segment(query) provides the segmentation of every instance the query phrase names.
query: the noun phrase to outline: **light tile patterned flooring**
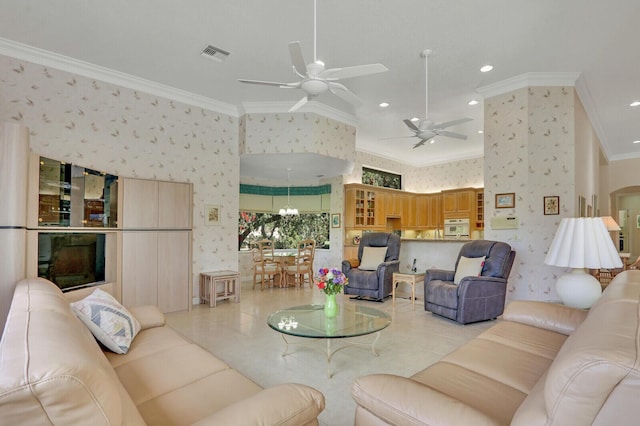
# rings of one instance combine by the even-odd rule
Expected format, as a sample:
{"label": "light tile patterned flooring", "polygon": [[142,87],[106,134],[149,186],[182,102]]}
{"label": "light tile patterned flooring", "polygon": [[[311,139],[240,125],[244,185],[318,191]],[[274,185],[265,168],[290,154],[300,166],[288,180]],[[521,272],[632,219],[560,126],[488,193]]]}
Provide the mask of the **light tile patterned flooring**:
{"label": "light tile patterned flooring", "polygon": [[320,424],[329,426],[352,425],[354,420],[355,404],[350,394],[352,384],[355,378],[371,373],[389,373],[407,377],[419,371],[495,324],[491,321],[462,326],[424,311],[423,300],[418,300],[413,311],[409,299],[397,298],[395,311],[389,298],[382,303],[350,300],[348,296],[338,295],[339,302],[363,304],[389,312],[392,316],[392,323],[381,334],[376,346],[379,356],[375,357],[368,347],[351,347],[337,352],[331,360],[332,378],[327,377],[326,356],[319,351],[302,346],[290,346],[288,355],[282,357],[285,345],[279,333],[269,328],[265,320],[274,311],[287,307],[311,303],[324,304],[324,296],[317,288],[287,288],[251,289],[251,283],[243,281],[240,302],[222,301],[214,309],[205,304],[194,306],[191,312],[167,314],[167,323],[180,333],[208,350],[263,387],[286,382],[304,383],[324,393],[326,406],[319,418]]}

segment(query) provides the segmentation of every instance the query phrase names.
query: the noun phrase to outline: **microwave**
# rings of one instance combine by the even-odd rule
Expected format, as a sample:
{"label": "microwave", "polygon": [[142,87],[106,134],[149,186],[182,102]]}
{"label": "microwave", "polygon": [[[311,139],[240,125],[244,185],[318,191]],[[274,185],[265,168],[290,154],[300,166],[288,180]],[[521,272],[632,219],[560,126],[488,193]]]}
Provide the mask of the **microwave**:
{"label": "microwave", "polygon": [[469,219],[444,219],[444,237],[469,237],[470,233],[470,223]]}

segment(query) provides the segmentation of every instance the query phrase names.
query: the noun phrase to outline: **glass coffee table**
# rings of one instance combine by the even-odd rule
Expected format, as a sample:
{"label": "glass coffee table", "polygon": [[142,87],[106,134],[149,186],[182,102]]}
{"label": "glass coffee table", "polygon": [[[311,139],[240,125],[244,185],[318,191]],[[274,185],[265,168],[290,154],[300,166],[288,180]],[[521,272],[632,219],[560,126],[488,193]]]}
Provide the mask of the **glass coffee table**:
{"label": "glass coffee table", "polygon": [[[375,350],[375,345],[380,336],[380,331],[386,328],[391,322],[391,316],[383,311],[365,306],[350,304],[339,304],[339,311],[337,316],[333,318],[326,318],[324,311],[324,305],[315,305],[311,304],[282,309],[271,314],[267,320],[268,325],[273,329],[279,332],[286,345],[282,357],[288,354],[289,345],[298,345],[307,346],[325,353],[327,360],[327,374],[331,379],[331,359],[335,353],[347,347],[359,345],[370,345],[374,356],[379,356]],[[340,347],[332,349],[332,341],[338,339],[353,338],[376,333],[375,339],[369,342],[364,342],[352,340],[342,340]],[[287,339],[287,335],[309,339],[324,339],[326,343],[326,348],[304,342],[293,342]]]}

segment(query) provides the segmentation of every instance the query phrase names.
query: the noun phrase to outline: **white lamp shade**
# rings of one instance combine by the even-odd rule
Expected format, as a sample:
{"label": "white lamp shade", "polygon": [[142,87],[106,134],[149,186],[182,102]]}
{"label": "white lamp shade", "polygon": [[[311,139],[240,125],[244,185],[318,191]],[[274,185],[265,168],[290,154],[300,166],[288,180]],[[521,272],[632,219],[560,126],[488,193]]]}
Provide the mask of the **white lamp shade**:
{"label": "white lamp shade", "polygon": [[622,262],[604,223],[601,218],[564,218],[561,222],[549,249],[544,264],[562,267],[600,269],[622,268]]}
{"label": "white lamp shade", "polygon": [[610,216],[605,216],[607,217],[601,217],[604,223],[607,230],[608,231],[620,231],[621,229],[617,222]]}

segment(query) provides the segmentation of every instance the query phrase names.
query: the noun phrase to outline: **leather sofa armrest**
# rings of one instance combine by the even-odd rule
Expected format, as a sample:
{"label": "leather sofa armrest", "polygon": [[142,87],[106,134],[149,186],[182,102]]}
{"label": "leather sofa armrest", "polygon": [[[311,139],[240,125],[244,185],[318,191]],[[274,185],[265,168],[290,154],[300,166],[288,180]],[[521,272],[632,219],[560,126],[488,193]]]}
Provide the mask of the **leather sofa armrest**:
{"label": "leather sofa armrest", "polygon": [[588,311],[582,309],[565,306],[560,304],[535,301],[513,301],[506,306],[503,316],[503,319],[557,332],[562,334],[569,335],[573,333],[587,316]]}
{"label": "leather sofa armrest", "polygon": [[165,319],[164,315],[156,306],[148,305],[142,306],[135,306],[128,309],[131,314],[137,319],[140,324],[142,330],[157,327],[161,327],[165,325]]}
{"label": "leather sofa armrest", "polygon": [[301,384],[287,383],[265,389],[250,397],[230,405],[195,423],[194,426],[215,425],[269,425],[298,426],[313,422],[326,406],[323,394],[315,389]]}
{"label": "leather sofa armrest", "polygon": [[351,394],[357,404],[389,424],[399,425],[404,424],[419,425],[438,425],[451,424],[454,418],[455,424],[480,425],[496,425],[496,422],[484,414],[458,400],[450,397],[416,381],[403,377],[385,374],[375,374],[358,378],[353,382]]}

